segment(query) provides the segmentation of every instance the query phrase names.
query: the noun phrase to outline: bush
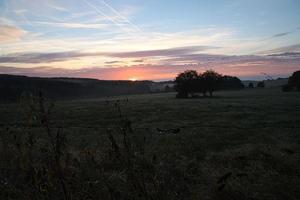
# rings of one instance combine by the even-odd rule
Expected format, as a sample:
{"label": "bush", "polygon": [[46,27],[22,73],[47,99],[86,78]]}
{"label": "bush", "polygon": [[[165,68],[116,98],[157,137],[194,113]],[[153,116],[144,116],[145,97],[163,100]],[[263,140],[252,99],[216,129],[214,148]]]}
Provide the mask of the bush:
{"label": "bush", "polygon": [[254,88],[254,85],[251,81],[248,85],[248,88]]}
{"label": "bush", "polygon": [[225,76],[227,75],[223,76],[221,80],[220,89],[226,90],[239,89],[243,89],[244,87],[244,85],[240,79],[236,77],[230,76]]}
{"label": "bush", "polygon": [[259,81],[261,82],[258,82],[256,87],[259,88],[264,88],[265,86],[265,85],[264,81]]}

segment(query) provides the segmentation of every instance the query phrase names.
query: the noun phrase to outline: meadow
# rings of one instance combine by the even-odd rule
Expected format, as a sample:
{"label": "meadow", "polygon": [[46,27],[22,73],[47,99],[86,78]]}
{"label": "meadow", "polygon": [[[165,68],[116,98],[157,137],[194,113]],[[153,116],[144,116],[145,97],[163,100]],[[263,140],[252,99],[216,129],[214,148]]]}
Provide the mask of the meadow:
{"label": "meadow", "polygon": [[[25,145],[27,136],[22,139],[22,134],[33,135],[39,144],[47,145],[47,138],[43,126],[35,122],[26,106],[29,102],[25,99],[16,104],[0,104],[1,141],[1,155],[11,155],[6,160],[2,156],[0,188],[4,192],[0,197],[8,199],[17,199],[24,194],[26,198],[35,199],[30,195],[34,190],[40,199],[96,199],[111,194],[104,199],[300,199],[300,92],[283,93],[279,88],[264,88],[260,89],[246,89],[238,91],[226,91],[216,92],[213,98],[203,98],[175,99],[175,93],[165,93],[111,97],[92,99],[54,102],[54,106],[50,115],[51,120],[50,125],[52,130],[59,130],[65,136],[68,153],[77,158],[80,162],[89,163],[81,157],[83,152],[93,153],[93,158],[100,163],[106,163],[108,167],[99,167],[104,173],[99,176],[90,164],[82,165],[77,168],[71,164],[67,168],[66,158],[63,162],[63,170],[67,175],[70,170],[77,179],[74,188],[69,175],[62,176],[68,191],[66,196],[47,196],[45,190],[53,194],[59,194],[63,192],[53,186],[43,186],[44,189],[32,189],[42,187],[33,186],[29,188],[18,186],[13,180],[12,171],[20,160],[20,155],[13,159],[20,146]],[[119,151],[119,147],[123,151],[122,155],[130,158],[123,160],[119,160],[120,167],[108,172],[108,168],[116,165],[116,161],[104,162],[102,154],[108,151]],[[154,171],[147,171],[150,175],[146,175],[141,184],[139,178],[148,164]],[[92,178],[94,182],[96,176],[101,185],[95,186],[90,186]],[[128,175],[129,168],[138,173],[139,177]],[[134,146],[132,154],[127,152],[131,148],[126,146],[128,141]],[[82,190],[86,191],[75,195],[73,191]],[[84,185],[84,181],[88,181],[91,189]],[[136,157],[141,158],[146,165],[140,163]],[[92,174],[83,173],[83,167]],[[131,163],[126,167],[122,167],[126,162]],[[151,178],[154,187],[148,183]],[[27,160],[24,165],[29,169]],[[101,177],[106,188],[102,186]],[[19,178],[20,182],[27,179]],[[8,138],[13,134],[15,138]],[[143,185],[141,189],[136,185]],[[125,137],[132,138],[127,141]],[[41,164],[41,158],[37,158]],[[40,168],[35,165],[34,169]]]}

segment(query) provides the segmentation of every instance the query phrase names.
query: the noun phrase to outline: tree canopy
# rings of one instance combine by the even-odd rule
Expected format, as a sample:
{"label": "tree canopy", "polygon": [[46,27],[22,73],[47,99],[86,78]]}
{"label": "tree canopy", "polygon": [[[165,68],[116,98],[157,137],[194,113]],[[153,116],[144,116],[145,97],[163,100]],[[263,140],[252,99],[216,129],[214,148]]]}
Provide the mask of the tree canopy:
{"label": "tree canopy", "polygon": [[290,85],[290,87],[295,88],[299,91],[300,91],[300,70],[295,72],[291,75],[293,76],[290,76],[288,81],[288,85]]}
{"label": "tree canopy", "polygon": [[300,91],[300,69],[299,71],[295,71],[290,77],[289,76],[288,83],[282,86],[282,91],[287,92],[291,91],[295,89],[299,91]]}
{"label": "tree canopy", "polygon": [[212,70],[208,70],[202,73],[198,73],[194,70],[188,70],[178,74],[178,75],[175,80],[175,90],[178,92],[177,95],[178,98],[186,98],[190,96],[194,96],[196,92],[197,93],[202,93],[205,97],[207,92],[208,93],[211,98],[213,96],[213,92],[220,89],[240,89],[244,87],[244,86],[241,81],[241,80],[236,77],[228,76],[223,76],[220,74]]}

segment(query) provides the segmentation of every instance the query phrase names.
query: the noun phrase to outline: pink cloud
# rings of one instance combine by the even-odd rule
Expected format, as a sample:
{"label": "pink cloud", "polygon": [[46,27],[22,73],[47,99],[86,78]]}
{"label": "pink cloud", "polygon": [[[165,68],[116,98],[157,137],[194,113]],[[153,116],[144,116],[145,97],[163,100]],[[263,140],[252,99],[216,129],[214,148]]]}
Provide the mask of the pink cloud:
{"label": "pink cloud", "polygon": [[18,40],[24,35],[25,31],[15,26],[9,25],[1,25],[0,23],[0,43],[9,42],[15,41]]}

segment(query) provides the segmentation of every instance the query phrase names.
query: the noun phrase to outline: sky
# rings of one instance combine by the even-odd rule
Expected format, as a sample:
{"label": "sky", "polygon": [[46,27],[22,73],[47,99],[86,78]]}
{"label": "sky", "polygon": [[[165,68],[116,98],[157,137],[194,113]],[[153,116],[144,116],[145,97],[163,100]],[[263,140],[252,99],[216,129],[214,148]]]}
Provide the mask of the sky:
{"label": "sky", "polygon": [[223,74],[237,76],[242,79],[252,79],[261,80],[266,78],[265,73],[275,78],[280,77],[288,77],[293,72],[300,69],[300,0],[294,0],[175,0],[26,0],[0,0],[0,73],[22,75],[48,77],[80,77],[113,80],[173,80],[178,73],[191,69],[201,72],[211,69]]}

